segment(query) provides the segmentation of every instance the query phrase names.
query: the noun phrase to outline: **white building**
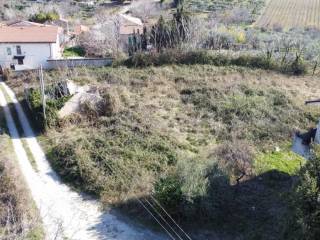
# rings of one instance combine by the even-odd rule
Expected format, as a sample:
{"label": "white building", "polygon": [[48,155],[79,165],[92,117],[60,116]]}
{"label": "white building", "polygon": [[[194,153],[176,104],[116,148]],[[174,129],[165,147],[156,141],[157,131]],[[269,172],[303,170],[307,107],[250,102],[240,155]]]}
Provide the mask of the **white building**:
{"label": "white building", "polygon": [[62,49],[60,43],[60,38],[62,31],[62,29],[56,26],[44,25],[24,21],[6,25],[0,27],[0,64],[1,68],[10,68],[14,70],[22,70],[37,69],[41,65],[45,68],[50,67],[47,60],[52,59],[59,59],[62,55]]}

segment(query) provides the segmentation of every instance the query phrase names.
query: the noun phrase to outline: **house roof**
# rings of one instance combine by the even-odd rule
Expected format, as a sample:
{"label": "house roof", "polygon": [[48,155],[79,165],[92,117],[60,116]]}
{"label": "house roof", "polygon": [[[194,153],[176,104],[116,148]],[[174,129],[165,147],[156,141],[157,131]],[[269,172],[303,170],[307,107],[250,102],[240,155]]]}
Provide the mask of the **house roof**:
{"label": "house roof", "polygon": [[134,17],[129,15],[121,14],[120,15],[121,21],[125,24],[135,25],[139,25],[142,26],[143,24],[141,19],[139,18]]}
{"label": "house roof", "polygon": [[139,30],[142,34],[143,28],[143,24],[141,20],[141,19],[134,17],[128,15],[120,14],[120,34],[123,35],[128,35],[138,31]]}
{"label": "house roof", "polygon": [[7,24],[7,26],[14,27],[20,27],[35,26],[43,26],[43,24],[33,22],[27,21],[21,20],[23,21],[18,20],[16,21],[14,21]]}
{"label": "house roof", "polygon": [[31,25],[33,24],[25,26],[16,25],[4,26],[0,26],[0,43],[55,43],[60,30],[59,27],[55,26],[43,25]]}

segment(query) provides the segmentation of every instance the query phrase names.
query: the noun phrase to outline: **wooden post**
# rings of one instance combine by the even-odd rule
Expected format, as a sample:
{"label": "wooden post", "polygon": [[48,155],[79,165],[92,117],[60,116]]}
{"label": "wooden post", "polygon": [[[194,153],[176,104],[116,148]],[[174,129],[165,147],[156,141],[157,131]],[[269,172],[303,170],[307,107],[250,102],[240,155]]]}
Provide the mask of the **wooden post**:
{"label": "wooden post", "polygon": [[41,99],[42,103],[43,111],[44,120],[46,121],[46,105],[45,88],[44,79],[42,65],[40,65],[39,73],[40,87],[41,95]]}

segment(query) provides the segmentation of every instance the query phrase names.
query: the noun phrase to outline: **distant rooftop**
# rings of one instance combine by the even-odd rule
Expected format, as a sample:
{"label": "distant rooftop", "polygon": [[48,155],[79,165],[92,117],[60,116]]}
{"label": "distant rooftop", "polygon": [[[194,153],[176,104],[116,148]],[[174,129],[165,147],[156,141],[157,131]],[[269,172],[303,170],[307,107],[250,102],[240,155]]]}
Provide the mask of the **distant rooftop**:
{"label": "distant rooftop", "polygon": [[6,25],[0,25],[0,43],[53,43],[57,41],[57,37],[59,33],[60,29],[56,26],[46,25],[25,21],[20,21],[18,22],[10,23]]}
{"label": "distant rooftop", "polygon": [[33,22],[27,21],[21,21],[17,20],[19,21],[15,21],[7,23],[7,26],[14,27],[21,27],[36,26],[43,26],[43,24]]}
{"label": "distant rooftop", "polygon": [[123,35],[128,35],[138,31],[139,30],[141,34],[143,30],[143,24],[141,20],[141,19],[127,15],[123,14],[120,14],[120,34]]}
{"label": "distant rooftop", "polygon": [[120,15],[121,20],[124,24],[128,24],[137,25],[143,26],[142,20],[139,18],[134,17],[129,15],[121,14]]}

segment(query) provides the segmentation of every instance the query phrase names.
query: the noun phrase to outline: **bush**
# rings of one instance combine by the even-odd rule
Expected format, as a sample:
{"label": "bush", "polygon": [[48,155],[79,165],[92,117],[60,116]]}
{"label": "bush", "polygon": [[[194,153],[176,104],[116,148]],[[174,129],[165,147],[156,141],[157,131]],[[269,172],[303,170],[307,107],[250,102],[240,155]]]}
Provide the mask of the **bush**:
{"label": "bush", "polygon": [[60,19],[60,18],[59,14],[55,11],[47,12],[40,11],[39,13],[35,14],[29,18],[29,20],[35,22],[40,23],[44,23],[48,21],[52,21]]}
{"label": "bush", "polygon": [[273,60],[265,58],[266,57],[260,56],[256,56],[242,55],[232,60],[231,59],[231,64],[239,66],[242,66],[254,68],[268,69],[277,70],[278,68],[274,62]]}
{"label": "bush", "polygon": [[179,176],[171,175],[165,178],[161,178],[155,185],[155,197],[163,204],[165,204],[167,210],[171,212],[171,214],[176,214],[179,210],[179,206],[183,205],[182,204],[183,199],[182,190],[182,185],[181,180],[177,177]]}
{"label": "bush", "polygon": [[111,116],[119,112],[121,105],[119,97],[114,93],[109,90],[110,91],[105,92],[102,96],[104,104],[104,109],[103,114],[106,116]]}
{"label": "bush", "polygon": [[295,201],[295,205],[297,210],[298,222],[301,228],[301,233],[302,239],[309,240],[318,239],[320,236],[320,174],[320,154],[319,147],[317,147],[314,155],[306,164],[301,170],[299,176],[299,181],[298,185],[296,189]]}
{"label": "bush", "polygon": [[223,173],[221,171],[214,162],[203,161],[198,159],[190,159],[179,162],[176,171],[158,180],[155,185],[155,196],[174,217],[191,221],[196,217],[199,224],[203,222],[209,222],[213,224],[217,223],[225,218],[225,208],[231,199],[232,190],[230,188],[227,176]]}
{"label": "bush", "polygon": [[231,180],[236,182],[239,185],[240,181],[252,176],[253,172],[253,167],[254,155],[252,147],[247,143],[238,139],[237,141],[227,142],[223,143],[216,149],[215,153],[217,157],[219,166],[222,170],[226,172],[228,176],[230,176]]}
{"label": "bush", "polygon": [[213,53],[213,52],[203,50],[195,51],[190,51],[186,52],[175,50],[167,50],[160,53],[137,53],[128,59],[124,61],[124,65],[128,67],[140,67],[159,66],[171,64],[185,64],[189,65],[200,64],[208,64],[218,66],[222,66],[233,65],[246,67],[253,68],[260,68],[262,69],[279,71],[292,74],[299,75],[307,73],[307,69],[305,65],[302,60],[297,60],[285,66],[280,66],[282,65],[276,63],[275,59],[269,59],[264,56],[254,55],[242,55],[235,57],[229,55]]}
{"label": "bush", "polygon": [[33,116],[36,121],[39,128],[39,130],[44,130],[48,127],[52,127],[57,126],[58,122],[58,118],[57,111],[62,108],[64,104],[71,97],[63,97],[55,100],[53,99],[47,99],[46,102],[46,120],[44,117],[43,112],[43,108],[41,100],[41,95],[39,90],[31,89],[28,98]]}
{"label": "bush", "polygon": [[85,49],[79,46],[74,46],[76,47],[72,47],[64,49],[63,54],[64,57],[84,57],[86,54]]}
{"label": "bush", "polygon": [[306,64],[302,61],[304,60],[298,59],[297,59],[290,64],[289,73],[293,73],[295,75],[300,75],[305,74],[307,73],[307,69]]}

